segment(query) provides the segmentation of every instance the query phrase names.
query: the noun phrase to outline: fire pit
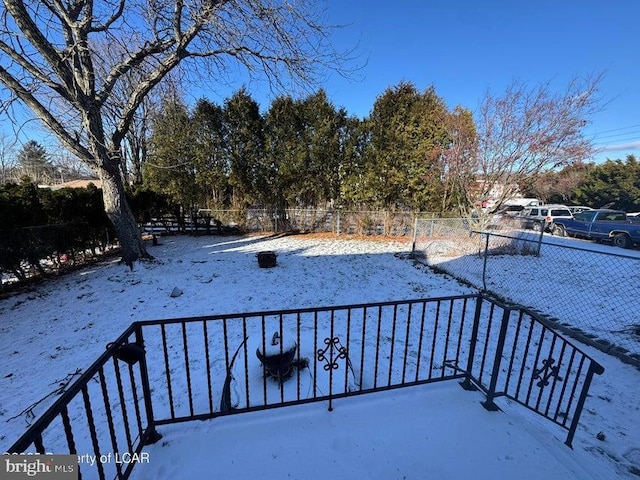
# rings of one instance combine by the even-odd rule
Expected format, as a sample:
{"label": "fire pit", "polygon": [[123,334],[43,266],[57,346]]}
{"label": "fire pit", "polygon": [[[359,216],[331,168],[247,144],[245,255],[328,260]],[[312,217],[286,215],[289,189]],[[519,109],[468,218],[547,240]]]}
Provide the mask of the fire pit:
{"label": "fire pit", "polygon": [[261,251],[256,254],[258,262],[260,268],[271,268],[276,266],[276,260],[277,254],[272,251]]}
{"label": "fire pit", "polygon": [[298,365],[294,360],[297,349],[297,343],[294,341],[286,342],[282,342],[278,332],[273,334],[271,342],[266,343],[263,351],[262,346],[257,347],[256,354],[264,368],[265,375],[274,378],[280,382],[284,381],[291,375],[292,367]]}

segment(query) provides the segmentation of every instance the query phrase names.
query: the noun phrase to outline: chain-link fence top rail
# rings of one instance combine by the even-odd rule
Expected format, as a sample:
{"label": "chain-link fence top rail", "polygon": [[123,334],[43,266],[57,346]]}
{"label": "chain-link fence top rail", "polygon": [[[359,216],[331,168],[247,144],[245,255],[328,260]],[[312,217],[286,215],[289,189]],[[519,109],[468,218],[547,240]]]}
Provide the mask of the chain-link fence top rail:
{"label": "chain-link fence top rail", "polygon": [[626,354],[640,362],[640,311],[637,307],[637,301],[640,296],[640,258],[635,251],[604,252],[613,248],[569,239],[552,237],[533,232],[511,229],[474,232],[466,219],[426,219],[417,221],[413,250],[426,263],[482,290],[488,291],[510,301],[533,309],[553,318],[580,337],[589,339],[603,350]]}

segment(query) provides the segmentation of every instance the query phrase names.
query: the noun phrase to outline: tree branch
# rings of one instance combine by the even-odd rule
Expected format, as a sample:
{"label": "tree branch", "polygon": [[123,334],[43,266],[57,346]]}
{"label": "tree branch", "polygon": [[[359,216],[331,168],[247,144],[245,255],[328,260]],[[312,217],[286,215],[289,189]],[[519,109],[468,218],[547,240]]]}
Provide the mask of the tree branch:
{"label": "tree branch", "polygon": [[71,72],[54,47],[40,30],[27,11],[24,2],[20,0],[4,0],[5,6],[20,29],[25,35],[33,47],[37,49],[50,66],[54,69],[60,78],[68,85],[70,85]]}
{"label": "tree branch", "polygon": [[85,147],[80,144],[79,139],[73,138],[56,118],[52,115],[48,109],[44,106],[17,80],[6,70],[0,66],[0,80],[4,84],[13,92],[15,96],[31,109],[54,133],[64,144],[67,148],[84,161],[91,164],[96,164],[91,154]]}

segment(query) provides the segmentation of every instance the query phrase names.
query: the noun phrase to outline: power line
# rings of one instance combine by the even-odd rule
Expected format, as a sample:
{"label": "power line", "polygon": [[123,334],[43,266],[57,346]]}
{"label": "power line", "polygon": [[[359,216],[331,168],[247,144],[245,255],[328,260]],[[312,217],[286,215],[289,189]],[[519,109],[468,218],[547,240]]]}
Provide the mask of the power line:
{"label": "power line", "polygon": [[606,135],[601,136],[596,134],[595,139],[599,141],[600,140],[608,138],[612,138],[624,136],[640,134],[640,130],[635,130],[631,131],[622,133]]}
{"label": "power line", "polygon": [[635,125],[624,127],[608,130],[602,131],[597,133],[596,135],[601,135],[599,134],[614,132],[622,130],[628,130],[626,129],[636,128],[640,127],[640,124],[636,124],[638,125]]}
{"label": "power line", "polygon": [[613,141],[604,141],[596,142],[595,145],[596,146],[612,145],[617,144],[623,144],[626,142],[636,142],[640,145],[640,136],[633,136],[633,137],[617,139]]}

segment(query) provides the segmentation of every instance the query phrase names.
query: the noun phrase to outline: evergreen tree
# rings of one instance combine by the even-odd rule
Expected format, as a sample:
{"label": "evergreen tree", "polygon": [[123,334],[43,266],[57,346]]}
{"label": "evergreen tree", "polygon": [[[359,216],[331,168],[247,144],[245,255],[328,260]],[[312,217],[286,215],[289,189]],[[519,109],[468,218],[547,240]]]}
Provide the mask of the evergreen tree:
{"label": "evergreen tree", "polygon": [[17,161],[21,176],[25,176],[31,179],[31,181],[37,184],[43,184],[47,185],[53,183],[55,172],[55,168],[51,162],[50,156],[44,146],[35,141],[31,140],[24,144],[17,154]]}
{"label": "evergreen tree", "polygon": [[192,123],[186,105],[173,97],[165,100],[160,112],[153,120],[153,131],[149,143],[149,157],[144,167],[144,174],[145,184],[159,193],[167,194],[176,203],[182,207],[184,213],[189,213],[198,206],[199,197],[196,185],[196,171],[194,157],[194,147],[195,143]]}
{"label": "evergreen tree", "polygon": [[575,196],[577,202],[599,208],[615,208],[631,212],[640,210],[640,164],[634,155],[629,155],[624,162],[620,160],[608,160],[590,170],[584,183],[577,188]]}
{"label": "evergreen tree", "polygon": [[265,141],[266,157],[264,167],[264,176],[259,188],[262,201],[266,204],[274,206],[279,211],[297,203],[297,183],[301,181],[301,175],[300,167],[306,156],[306,147],[304,129],[304,121],[300,102],[295,100],[291,96],[277,97],[271,104],[265,116]]}
{"label": "evergreen tree", "polygon": [[244,87],[224,102],[225,145],[229,168],[229,182],[231,190],[231,203],[234,208],[242,208],[252,205],[256,198],[258,177],[263,172],[264,156],[264,146],[263,119],[260,113],[258,105]]}
{"label": "evergreen tree", "polygon": [[421,95],[411,83],[402,83],[396,87],[388,89],[376,101],[368,123],[372,140],[366,153],[369,158],[367,171],[365,177],[370,202],[376,206],[392,209],[396,207],[409,207],[416,210],[439,210],[442,193],[441,167],[438,160],[448,142],[445,124],[446,106],[431,87]]}
{"label": "evergreen tree", "polygon": [[370,134],[365,123],[357,117],[350,117],[346,119],[341,135],[342,157],[342,161],[339,167],[340,171],[340,186],[341,190],[340,195],[342,204],[352,207],[360,207],[365,206],[369,198],[365,181],[365,176],[368,168],[366,152],[370,139]]}
{"label": "evergreen tree", "polygon": [[209,208],[218,209],[229,207],[229,181],[230,167],[224,146],[224,113],[222,107],[203,99],[197,102],[193,116],[194,132],[194,146],[193,150],[195,169],[195,182],[200,195],[200,206]]}

